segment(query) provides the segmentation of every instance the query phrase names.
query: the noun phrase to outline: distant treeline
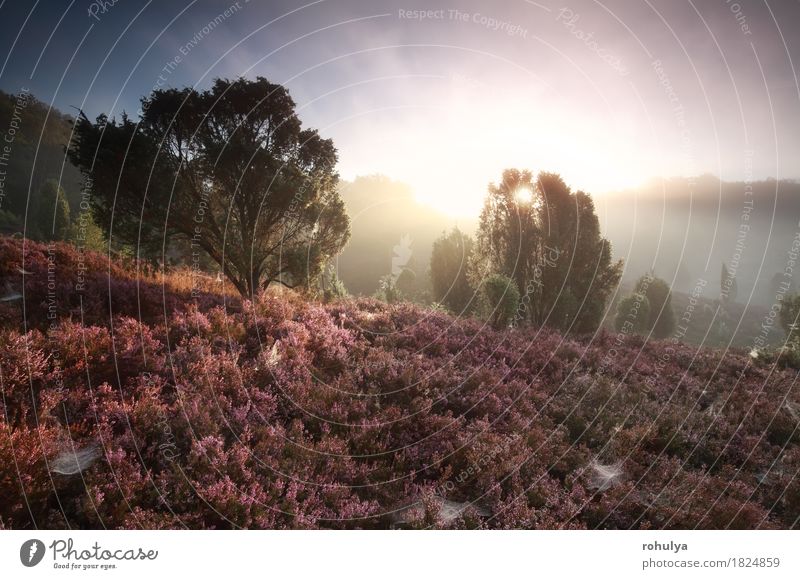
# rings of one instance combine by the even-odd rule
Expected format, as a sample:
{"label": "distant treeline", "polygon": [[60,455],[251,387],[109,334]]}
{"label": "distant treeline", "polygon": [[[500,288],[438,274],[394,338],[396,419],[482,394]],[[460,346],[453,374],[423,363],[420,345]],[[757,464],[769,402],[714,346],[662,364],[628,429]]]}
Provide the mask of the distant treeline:
{"label": "distant treeline", "polygon": [[[721,263],[725,263],[738,284],[738,301],[769,305],[774,301],[777,281],[797,260],[800,247],[800,183],[793,180],[768,180],[752,182],[723,182],[710,174],[691,179],[655,180],[640,188],[597,197],[596,204],[604,233],[614,245],[615,256],[626,260],[625,280],[632,281],[643,271],[652,269],[679,291],[691,293],[701,277],[715,287]],[[798,281],[792,280],[792,292]]]}

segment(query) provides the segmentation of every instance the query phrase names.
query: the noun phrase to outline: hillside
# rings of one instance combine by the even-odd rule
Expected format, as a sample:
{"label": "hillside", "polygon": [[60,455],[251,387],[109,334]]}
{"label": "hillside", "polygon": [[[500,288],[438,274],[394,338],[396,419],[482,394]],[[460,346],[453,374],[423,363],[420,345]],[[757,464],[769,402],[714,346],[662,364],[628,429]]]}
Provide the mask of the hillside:
{"label": "hillside", "polygon": [[[794,373],[777,368],[769,357],[752,358],[744,351],[718,351],[603,333],[592,339],[567,339],[545,328],[494,332],[480,323],[405,304],[389,305],[369,299],[345,300],[327,305],[309,302],[292,293],[268,292],[256,301],[241,303],[208,287],[196,301],[178,287],[88,252],[83,259],[67,246],[27,243],[25,258],[20,240],[1,240],[2,279],[11,280],[1,307],[0,372],[3,408],[0,422],[0,526],[7,528],[385,528],[389,527],[588,528],[790,528],[800,513],[799,403]],[[74,288],[77,263],[86,265],[83,324]],[[57,291],[56,310],[48,309],[49,274]]]}
{"label": "hillside", "polygon": [[[42,186],[47,180],[53,179],[59,182],[73,213],[78,213],[80,200],[81,178],[79,171],[65,159],[65,147],[69,143],[72,129],[71,117],[38,100],[31,93],[21,92],[15,95],[0,91],[0,126],[4,132],[3,185],[0,191],[0,233],[28,232],[28,236],[35,232],[37,225],[31,215],[41,201],[39,193]],[[25,224],[26,206],[28,211],[28,222]]]}

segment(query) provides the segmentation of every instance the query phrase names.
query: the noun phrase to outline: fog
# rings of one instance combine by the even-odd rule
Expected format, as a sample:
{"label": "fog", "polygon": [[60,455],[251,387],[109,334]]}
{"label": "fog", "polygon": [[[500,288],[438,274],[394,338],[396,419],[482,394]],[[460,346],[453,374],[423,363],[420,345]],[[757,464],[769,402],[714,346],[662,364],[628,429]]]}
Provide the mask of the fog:
{"label": "fog", "polygon": [[670,282],[677,291],[690,291],[700,278],[708,280],[711,288],[718,288],[722,262],[737,279],[738,301],[765,304],[773,303],[776,295],[771,283],[776,274],[793,273],[800,214],[800,184],[794,181],[724,182],[708,174],[695,179],[654,180],[644,187],[597,197],[596,206],[606,237],[612,242],[615,255],[626,261],[624,280],[629,280],[652,268],[656,274]]}
{"label": "fog", "polygon": [[[775,300],[774,277],[785,272],[792,274],[800,229],[800,183],[793,181],[722,182],[709,174],[692,179],[679,178],[651,181],[642,187],[593,196],[604,235],[611,243],[615,258],[625,260],[625,268],[622,283],[627,286],[650,269],[670,283],[675,291],[690,293],[700,279],[707,282],[704,298],[717,298],[722,264],[735,276],[738,288],[737,302],[767,305]],[[418,202],[409,186],[382,176],[370,176],[343,183],[342,194],[351,218],[352,238],[337,262],[338,273],[351,293],[368,295],[376,290],[380,276],[392,273],[393,265],[406,265],[414,271],[421,286],[426,285],[432,243],[442,232],[455,226],[474,235],[478,216],[471,219],[456,219]]]}
{"label": "fog", "polygon": [[351,238],[346,248],[336,261],[336,271],[352,294],[370,295],[377,289],[380,277],[408,268],[413,272],[421,290],[427,286],[429,263],[433,241],[449,228],[459,226],[467,230],[474,230],[474,222],[454,219],[415,200],[414,194],[409,186],[380,175],[359,177],[351,182],[344,182],[340,188],[351,222]]}

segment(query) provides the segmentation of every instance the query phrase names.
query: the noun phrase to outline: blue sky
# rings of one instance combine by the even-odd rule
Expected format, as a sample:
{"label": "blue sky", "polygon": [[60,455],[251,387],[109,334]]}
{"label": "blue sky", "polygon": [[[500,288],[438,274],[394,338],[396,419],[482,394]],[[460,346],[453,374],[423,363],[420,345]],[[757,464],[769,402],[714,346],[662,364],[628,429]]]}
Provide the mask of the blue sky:
{"label": "blue sky", "polygon": [[450,3],[328,0],[304,2],[118,0],[113,3],[42,1],[3,2],[0,9],[4,63],[0,76],[0,88],[13,93],[27,87],[39,98],[71,114],[79,106],[90,115],[138,111],[138,99],[156,86],[208,86],[214,77],[263,76],[286,85],[297,102],[301,119],[333,139],[340,151],[340,171],[344,177],[380,172],[407,182],[430,204],[473,212],[488,181],[496,179],[505,166],[561,171],[569,183],[596,193],[633,185],[655,176],[712,173],[726,179],[800,177],[800,94],[795,67],[800,66],[799,2],[633,0],[563,2],[515,0],[494,3],[456,0]]}

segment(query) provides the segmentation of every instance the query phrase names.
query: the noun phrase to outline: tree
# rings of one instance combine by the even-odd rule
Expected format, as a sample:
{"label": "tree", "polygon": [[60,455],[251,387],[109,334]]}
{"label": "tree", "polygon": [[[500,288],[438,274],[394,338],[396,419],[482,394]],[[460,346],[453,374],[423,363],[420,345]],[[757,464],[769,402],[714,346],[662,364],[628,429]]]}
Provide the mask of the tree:
{"label": "tree", "polygon": [[21,233],[24,228],[20,218],[16,214],[0,208],[0,235],[16,235]]}
{"label": "tree", "polygon": [[790,276],[788,278],[785,272],[781,271],[774,274],[771,279],[767,289],[763,294],[763,300],[770,304],[786,294],[792,294],[796,292],[796,287],[794,282]]}
{"label": "tree", "polygon": [[444,304],[452,313],[461,314],[468,312],[475,293],[468,279],[467,271],[473,248],[473,241],[471,237],[461,232],[458,228],[454,228],[450,233],[445,233],[434,242],[431,256],[430,271],[434,300]]}
{"label": "tree", "polygon": [[738,290],[735,277],[729,271],[725,263],[723,261],[721,270],[720,291],[720,295],[722,303],[735,302],[738,294]]}
{"label": "tree", "polygon": [[612,263],[610,244],[600,236],[599,224],[591,197],[582,191],[573,193],[557,174],[540,173],[534,182],[530,171],[505,170],[500,184],[491,184],[482,211],[470,275],[474,286],[478,286],[485,275],[500,273],[512,279],[520,290],[528,320],[535,325],[547,324],[560,329],[584,333],[594,331],[602,321],[608,299],[621,274],[622,262]]}
{"label": "tree", "polygon": [[395,285],[400,295],[408,297],[414,297],[417,292],[416,286],[417,280],[414,270],[409,267],[401,269],[401,273],[394,278]]}
{"label": "tree", "polygon": [[55,180],[46,180],[41,187],[34,206],[32,229],[36,238],[51,240],[63,240],[67,238],[70,227],[70,207],[63,190]]}
{"label": "tree", "polygon": [[391,275],[385,275],[380,278],[379,283],[379,288],[375,295],[376,298],[384,301],[390,304],[396,303],[402,299],[402,296],[397,286],[397,279]]}
{"label": "tree", "polygon": [[650,314],[651,310],[649,300],[644,294],[638,293],[634,293],[624,298],[619,302],[615,319],[615,329],[620,332],[631,333],[644,333],[650,330]]}
{"label": "tree", "polygon": [[787,335],[786,342],[793,345],[797,345],[800,337],[800,294],[786,295],[781,302],[780,315],[780,323]]}
{"label": "tree", "polygon": [[[24,89],[15,95],[0,91],[0,126],[5,130],[13,128],[15,133],[6,136],[13,139],[12,154],[6,156],[3,163],[2,209],[24,219],[27,206],[29,229],[31,224],[31,211],[35,211],[35,199],[47,180],[55,179],[61,187],[73,213],[77,212],[80,201],[80,187],[81,175],[77,169],[65,161],[64,147],[69,143],[72,128],[70,118],[51,106],[40,101],[31,93]],[[52,212],[51,221],[46,230],[48,240],[52,235]],[[28,205],[29,196],[32,202]]]}
{"label": "tree", "polygon": [[346,287],[337,274],[334,268],[329,266],[320,278],[320,291],[322,298],[325,302],[329,302],[344,298],[349,295]]}
{"label": "tree", "polygon": [[274,282],[290,287],[315,287],[327,261],[341,250],[349,237],[349,221],[337,189],[337,154],[332,141],[321,138],[315,129],[303,129],[287,90],[260,77],[253,81],[217,79],[209,90],[201,92],[191,88],[158,90],[142,100],[142,117],[136,124],[124,114],[119,122],[102,115],[92,124],[82,113],[77,121],[69,158],[84,174],[95,217],[106,233],[141,247],[162,247],[166,239],[177,236],[190,241],[193,250],[208,253],[243,296],[250,296]]}
{"label": "tree", "polygon": [[501,274],[492,274],[483,281],[481,287],[481,309],[486,320],[497,329],[508,328],[518,311],[520,299],[520,294],[515,282],[511,279]]}
{"label": "tree", "polygon": [[796,369],[800,369],[800,294],[789,294],[782,298],[779,316],[781,325],[786,333],[785,345],[780,350],[780,359],[783,364]]}
{"label": "tree", "polygon": [[74,245],[100,253],[108,252],[108,245],[102,230],[94,221],[90,212],[85,213],[81,213],[75,218],[70,226],[69,232],[67,236],[67,240]]}
{"label": "tree", "polygon": [[651,271],[637,281],[635,292],[644,295],[649,302],[650,314],[647,328],[651,331],[654,337],[661,339],[671,335],[674,330],[675,324],[674,314],[671,303],[671,291],[669,286],[664,280],[656,277]]}

